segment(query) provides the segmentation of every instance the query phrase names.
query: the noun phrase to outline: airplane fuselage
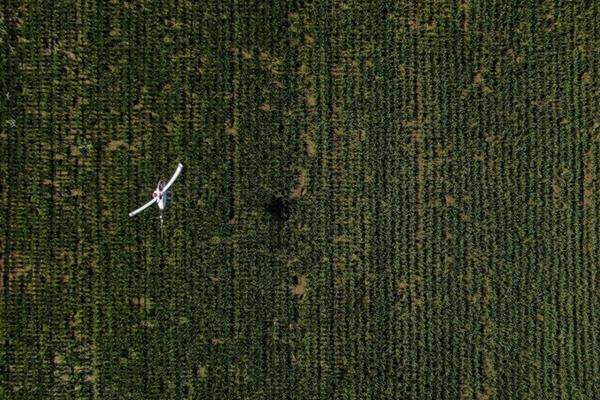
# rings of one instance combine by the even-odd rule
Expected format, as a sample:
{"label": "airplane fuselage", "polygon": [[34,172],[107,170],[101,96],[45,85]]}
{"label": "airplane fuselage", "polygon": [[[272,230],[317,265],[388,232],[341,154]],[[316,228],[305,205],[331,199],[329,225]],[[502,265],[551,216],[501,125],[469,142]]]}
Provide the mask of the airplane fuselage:
{"label": "airplane fuselage", "polygon": [[166,184],[166,181],[162,180],[158,183],[156,190],[152,193],[153,198],[158,196],[157,204],[160,210],[164,210],[166,208],[167,204],[170,199],[171,195],[171,191],[170,189],[165,192],[162,192],[162,190]]}

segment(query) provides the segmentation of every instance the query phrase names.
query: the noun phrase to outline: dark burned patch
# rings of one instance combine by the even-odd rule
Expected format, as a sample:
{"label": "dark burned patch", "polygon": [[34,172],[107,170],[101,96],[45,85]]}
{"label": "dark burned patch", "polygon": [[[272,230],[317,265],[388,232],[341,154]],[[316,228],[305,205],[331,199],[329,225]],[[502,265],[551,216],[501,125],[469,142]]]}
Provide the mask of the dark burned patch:
{"label": "dark burned patch", "polygon": [[278,196],[275,197],[266,205],[265,210],[274,217],[277,221],[287,221],[290,217],[292,205],[292,200],[286,199],[282,197]]}

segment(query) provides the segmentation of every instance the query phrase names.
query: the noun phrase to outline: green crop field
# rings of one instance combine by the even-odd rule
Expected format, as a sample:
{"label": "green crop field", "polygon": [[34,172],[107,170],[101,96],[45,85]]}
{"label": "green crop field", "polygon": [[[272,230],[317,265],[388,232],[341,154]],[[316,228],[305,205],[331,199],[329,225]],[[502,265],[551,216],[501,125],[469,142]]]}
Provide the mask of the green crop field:
{"label": "green crop field", "polygon": [[[374,399],[491,400],[600,399],[600,2],[596,0],[320,0],[53,0],[3,0],[0,4],[0,399]],[[148,201],[159,179],[172,175],[178,161],[185,166],[165,215],[162,241],[157,206],[131,219],[127,213]]]}

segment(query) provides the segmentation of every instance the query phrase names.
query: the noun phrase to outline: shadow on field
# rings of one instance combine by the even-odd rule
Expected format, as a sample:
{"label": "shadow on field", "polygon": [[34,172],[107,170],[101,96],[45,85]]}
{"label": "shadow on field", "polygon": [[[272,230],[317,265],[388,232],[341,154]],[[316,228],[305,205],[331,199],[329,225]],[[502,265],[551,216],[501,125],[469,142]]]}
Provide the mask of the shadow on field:
{"label": "shadow on field", "polygon": [[283,197],[279,196],[275,197],[266,205],[265,210],[274,218],[278,221],[285,222],[290,218],[292,206],[292,201],[288,199],[284,199]]}

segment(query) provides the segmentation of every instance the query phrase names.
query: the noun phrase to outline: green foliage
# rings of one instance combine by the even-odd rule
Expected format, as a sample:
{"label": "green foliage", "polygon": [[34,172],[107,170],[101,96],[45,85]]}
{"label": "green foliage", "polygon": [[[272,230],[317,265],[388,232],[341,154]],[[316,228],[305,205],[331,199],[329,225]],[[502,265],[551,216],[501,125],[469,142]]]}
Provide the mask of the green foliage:
{"label": "green foliage", "polygon": [[[598,63],[598,2],[557,0],[543,2],[330,0],[318,1],[7,1],[0,12],[0,398],[201,399],[595,399],[600,389],[599,274],[598,231],[600,155]],[[127,213],[147,200],[157,181],[172,172],[178,160],[186,166],[165,216],[166,235],[161,241],[156,209],[130,219]]]}

